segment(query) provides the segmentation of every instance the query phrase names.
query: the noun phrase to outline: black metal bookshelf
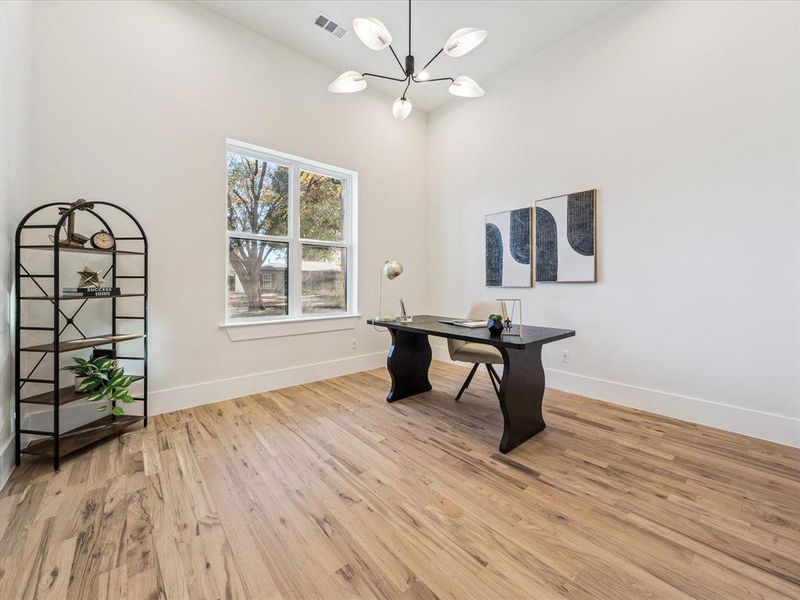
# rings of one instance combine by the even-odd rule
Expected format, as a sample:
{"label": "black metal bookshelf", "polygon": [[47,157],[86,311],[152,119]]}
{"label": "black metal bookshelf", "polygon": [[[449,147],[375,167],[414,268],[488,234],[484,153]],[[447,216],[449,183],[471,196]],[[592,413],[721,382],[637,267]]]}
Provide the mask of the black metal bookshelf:
{"label": "black metal bookshelf", "polygon": [[[132,214],[118,205],[102,201],[80,203],[59,202],[45,204],[29,212],[17,226],[15,238],[15,463],[20,464],[22,454],[51,457],[55,471],[59,469],[62,457],[121,432],[141,421],[146,428],[148,411],[147,304],[148,285],[147,240],[144,230]],[[122,361],[137,361],[142,373],[129,375],[142,384],[142,393],[134,395],[134,400],[142,406],[141,415],[106,415],[67,431],[60,431],[60,409],[64,406],[86,398],[91,394],[78,392],[73,386],[62,387],[60,382],[61,358],[77,350],[110,346],[112,358]],[[112,265],[102,274],[104,278],[110,276],[113,288],[133,280],[141,281],[141,291],[102,296],[64,296],[61,291],[61,253],[81,253],[110,256]],[[68,221],[77,210],[94,218],[99,226],[114,237],[114,247],[108,250],[91,247],[64,246],[59,243]],[[90,302],[111,302],[110,333],[97,336],[86,336],[75,319]],[[51,431],[23,428],[21,410],[23,405],[51,406],[53,427]],[[52,302],[52,316],[50,324],[28,325],[26,319],[31,311],[28,303]],[[36,261],[38,267],[47,262],[52,272],[44,273],[26,268],[23,255],[31,262],[28,253],[44,253],[52,253],[52,260]],[[118,313],[117,301],[122,298],[141,298],[141,314]],[[139,269],[132,273],[119,273],[118,256],[140,256]],[[133,340],[142,340],[143,355],[118,354],[118,345]],[[21,361],[24,352],[41,355],[30,369],[28,364],[23,377]],[[133,333],[121,333],[118,326],[121,321],[137,324],[140,331]],[[52,340],[44,343],[30,343],[30,335],[40,335],[50,331]],[[49,387],[49,391],[26,394],[28,384]],[[23,448],[20,441],[23,434],[39,437]],[[50,365],[42,366],[48,356],[52,356],[52,369],[49,375],[43,373]],[[115,235],[109,221],[113,221],[118,230],[126,235]],[[28,291],[22,293],[23,280]]]}

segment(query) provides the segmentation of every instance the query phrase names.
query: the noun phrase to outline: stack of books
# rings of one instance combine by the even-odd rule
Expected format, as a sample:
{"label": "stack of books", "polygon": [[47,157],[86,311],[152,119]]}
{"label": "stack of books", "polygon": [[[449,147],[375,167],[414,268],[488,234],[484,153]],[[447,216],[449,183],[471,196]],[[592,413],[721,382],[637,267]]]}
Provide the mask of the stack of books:
{"label": "stack of books", "polygon": [[115,296],[120,295],[120,287],[85,287],[79,288],[63,288],[62,293],[62,297],[87,297],[110,296]]}

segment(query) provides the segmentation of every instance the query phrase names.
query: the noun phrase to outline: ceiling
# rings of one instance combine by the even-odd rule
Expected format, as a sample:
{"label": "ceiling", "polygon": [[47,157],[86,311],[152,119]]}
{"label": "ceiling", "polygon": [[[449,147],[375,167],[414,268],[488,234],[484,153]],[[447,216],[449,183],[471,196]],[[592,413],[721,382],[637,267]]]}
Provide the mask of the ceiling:
{"label": "ceiling", "polygon": [[[483,2],[464,0],[417,2],[412,3],[412,44],[419,70],[442,46],[452,32],[461,27],[471,26],[489,30],[486,42],[465,56],[455,59],[442,54],[428,70],[432,77],[469,75],[491,93],[490,79],[518,62],[599,18],[626,2],[618,0],[553,1],[496,0]],[[408,50],[408,5],[404,0],[348,1],[313,0],[309,1],[195,0],[201,5],[233,21],[331,67],[337,71],[353,70],[398,76],[400,69],[389,50],[375,52],[363,45],[352,30],[352,19],[361,16],[375,16],[388,27],[393,36],[393,46],[402,61]],[[447,92],[447,81],[412,85],[408,97],[416,109],[429,112],[451,100],[468,101],[456,99]],[[320,12],[349,30],[341,40],[317,26],[313,22]],[[401,95],[405,84],[369,78],[369,86],[384,92],[393,99]],[[321,81],[320,86],[327,86],[329,81]]]}

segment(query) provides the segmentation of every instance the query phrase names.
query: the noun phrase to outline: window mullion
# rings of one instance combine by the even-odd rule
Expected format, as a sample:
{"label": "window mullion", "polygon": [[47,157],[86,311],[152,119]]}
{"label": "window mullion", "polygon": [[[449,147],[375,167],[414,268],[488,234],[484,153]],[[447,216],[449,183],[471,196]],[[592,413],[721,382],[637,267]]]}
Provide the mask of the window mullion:
{"label": "window mullion", "polygon": [[346,311],[354,311],[354,269],[353,271],[354,259],[352,249],[353,230],[352,229],[353,220],[352,189],[352,177],[347,177],[343,179],[343,195],[342,199],[343,203],[344,223],[343,227],[344,239],[346,246],[344,253],[345,283],[346,288],[345,301]]}
{"label": "window mullion", "polygon": [[290,194],[291,198],[290,221],[290,233],[291,237],[290,248],[290,275],[289,279],[290,291],[289,300],[290,316],[297,317],[302,316],[302,246],[300,240],[300,220],[299,216],[300,198],[300,170],[296,165],[292,164]]}

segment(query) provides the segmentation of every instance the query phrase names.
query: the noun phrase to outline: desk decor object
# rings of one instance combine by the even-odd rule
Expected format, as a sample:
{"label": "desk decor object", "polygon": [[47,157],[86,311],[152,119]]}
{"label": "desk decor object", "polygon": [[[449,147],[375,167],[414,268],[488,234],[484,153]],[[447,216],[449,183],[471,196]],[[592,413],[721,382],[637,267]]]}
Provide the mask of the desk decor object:
{"label": "desk decor object", "polygon": [[78,271],[80,278],[78,289],[83,288],[101,287],[101,283],[106,282],[102,275],[97,271],[84,267],[83,271]]}
{"label": "desk decor object", "polygon": [[121,295],[121,291],[119,287],[114,287],[104,286],[105,278],[97,271],[93,270],[88,267],[84,267],[82,271],[77,272],[80,278],[77,288],[67,287],[62,288],[62,297],[104,297]]}
{"label": "desk decor object", "polygon": [[106,297],[122,295],[120,287],[80,287],[76,288],[62,288],[62,297]]}
{"label": "desk decor object", "polygon": [[432,390],[428,374],[432,356],[428,335],[494,346],[503,356],[503,372],[497,392],[504,423],[499,449],[503,454],[508,452],[545,428],[542,412],[542,403],[545,385],[545,375],[541,360],[541,351],[544,344],[575,336],[575,332],[570,330],[525,326],[515,338],[493,337],[486,328],[473,329],[456,326],[448,323],[459,319],[419,314],[409,323],[369,319],[368,324],[387,328],[391,334],[391,345],[387,357],[387,368],[391,378],[391,388],[387,397],[387,402],[393,402]]}
{"label": "desk decor object", "polygon": [[[495,301],[500,302],[501,314],[505,327],[502,333],[503,336],[519,336],[523,329],[522,316],[522,303],[521,299],[513,298],[499,298]],[[517,315],[518,323],[514,325],[515,316]]]}
{"label": "desk decor object", "polygon": [[[22,454],[49,458],[57,471],[64,456],[121,433],[140,422],[146,427],[148,419],[148,246],[145,232],[134,216],[123,207],[109,202],[80,200],[74,203],[56,202],[44,204],[27,213],[17,226],[15,236],[14,386],[15,462],[20,465]],[[104,414],[74,428],[63,427],[62,410],[66,405],[82,400],[103,401],[101,410]],[[94,268],[84,267],[75,288],[61,287],[67,278],[75,278],[74,271],[66,262],[75,254],[90,254]],[[35,429],[28,427],[22,409],[23,405],[50,413],[52,426]],[[96,238],[91,246],[84,244],[88,238],[74,232],[78,224],[90,231],[107,234]],[[76,351],[92,351],[92,358],[77,360],[70,366],[64,366],[66,359],[74,359]],[[75,386],[73,380],[64,381],[64,375],[71,372],[87,377]],[[86,306],[101,301],[108,310],[83,310]],[[135,381],[138,387],[134,393],[130,388]]]}
{"label": "desk decor object", "polygon": [[496,337],[501,336],[503,331],[504,327],[502,316],[497,314],[492,314],[494,315],[489,315],[487,323],[487,328],[489,332],[492,337]]}
{"label": "desk decor object", "polygon": [[[59,215],[66,216],[67,221],[65,237],[62,239],[58,239],[58,245],[65,247],[80,248],[84,246],[89,239],[88,237],[75,232],[75,223],[76,211],[82,211],[93,208],[91,204],[87,204],[85,199],[79,199],[67,206],[61,206],[59,209]],[[55,241],[55,237],[51,235],[51,240]]]}
{"label": "desk decor object", "polygon": [[540,200],[535,202],[536,282],[596,282],[595,241],[595,205],[596,189]]}
{"label": "desk decor object", "polygon": [[413,322],[413,316],[408,313],[404,302],[402,297],[400,299],[401,312],[400,319],[399,317],[400,322]]}
{"label": "desk decor object", "polygon": [[114,247],[115,242],[113,235],[102,229],[91,236],[90,241],[91,246],[97,249],[108,250]]}
{"label": "desk decor object", "polygon": [[531,208],[520,209],[487,215],[485,222],[485,285],[491,287],[532,287],[531,238]]}

